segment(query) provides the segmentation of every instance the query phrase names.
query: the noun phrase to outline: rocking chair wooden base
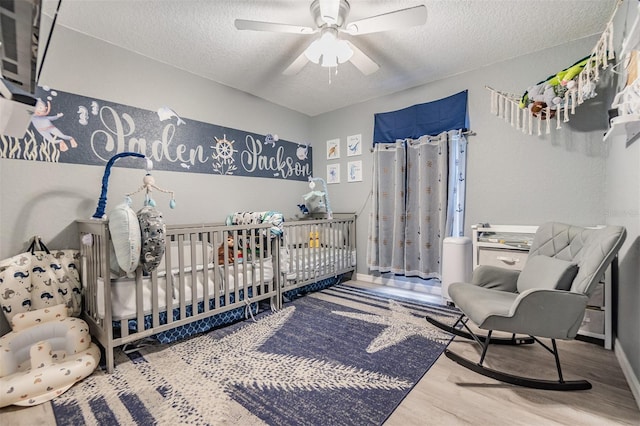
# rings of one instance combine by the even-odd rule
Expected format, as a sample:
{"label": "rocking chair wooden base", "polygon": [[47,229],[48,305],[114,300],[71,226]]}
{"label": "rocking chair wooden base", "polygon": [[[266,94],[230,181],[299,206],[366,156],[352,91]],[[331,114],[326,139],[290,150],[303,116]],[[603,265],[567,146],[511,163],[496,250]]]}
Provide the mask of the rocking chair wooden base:
{"label": "rocking chair wooden base", "polygon": [[585,380],[567,381],[561,380],[555,381],[530,378],[518,376],[488,368],[478,363],[473,362],[447,349],[445,353],[448,358],[466,368],[484,376],[503,382],[519,386],[537,389],[548,390],[564,391],[587,390],[592,388],[591,383]]}
{"label": "rocking chair wooden base", "polygon": [[[480,361],[476,363],[465,358],[447,349],[444,351],[447,357],[464,367],[484,376],[515,385],[537,389],[562,391],[585,390],[591,389],[592,385],[587,380],[565,381],[563,377],[557,347],[555,339],[551,339],[552,344],[551,348],[535,337],[517,338],[514,333],[511,338],[496,338],[491,336],[493,330],[489,330],[487,336],[478,335],[469,328],[466,317],[463,313],[453,326],[446,325],[435,319],[428,316],[426,318],[428,322],[449,333],[475,341],[482,349]],[[538,379],[519,376],[487,368],[483,364],[488,348],[490,344],[511,345],[529,344],[534,342],[538,343],[554,356],[559,379],[557,381]],[[456,328],[459,323],[463,325],[466,331]]]}

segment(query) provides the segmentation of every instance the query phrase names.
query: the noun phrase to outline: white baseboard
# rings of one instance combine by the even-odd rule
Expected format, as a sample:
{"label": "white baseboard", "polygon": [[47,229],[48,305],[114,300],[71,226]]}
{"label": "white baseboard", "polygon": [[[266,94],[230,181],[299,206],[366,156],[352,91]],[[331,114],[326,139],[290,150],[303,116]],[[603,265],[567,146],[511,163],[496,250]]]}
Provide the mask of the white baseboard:
{"label": "white baseboard", "polygon": [[614,349],[614,352],[633,395],[637,404],[640,410],[640,382],[638,378],[635,374],[632,368],[624,351],[622,346],[616,337]]}
{"label": "white baseboard", "polygon": [[436,296],[441,296],[441,287],[439,286],[430,285],[391,278],[382,277],[365,274],[356,273],[355,278],[356,280],[408,290],[410,290]]}

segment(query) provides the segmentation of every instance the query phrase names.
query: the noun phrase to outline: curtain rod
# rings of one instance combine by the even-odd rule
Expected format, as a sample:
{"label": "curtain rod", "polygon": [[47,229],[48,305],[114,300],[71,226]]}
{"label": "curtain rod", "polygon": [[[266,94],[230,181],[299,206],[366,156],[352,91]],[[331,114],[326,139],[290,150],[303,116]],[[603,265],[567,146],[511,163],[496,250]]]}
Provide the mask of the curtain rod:
{"label": "curtain rod", "polygon": [[[475,136],[478,134],[474,131],[470,130],[465,130],[460,134],[467,136]],[[374,147],[370,148],[370,152],[374,152]],[[393,142],[387,142],[385,143],[381,143],[384,144],[390,144]]]}

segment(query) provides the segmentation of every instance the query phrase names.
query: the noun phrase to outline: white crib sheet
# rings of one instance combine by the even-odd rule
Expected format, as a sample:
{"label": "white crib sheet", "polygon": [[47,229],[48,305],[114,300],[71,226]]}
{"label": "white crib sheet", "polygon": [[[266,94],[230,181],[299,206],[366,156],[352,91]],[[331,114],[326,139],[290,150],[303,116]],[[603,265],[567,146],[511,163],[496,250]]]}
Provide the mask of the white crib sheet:
{"label": "white crib sheet", "polygon": [[337,265],[343,265],[356,266],[356,251],[343,248],[333,248],[317,247],[315,248],[296,248],[285,251],[281,261],[281,268],[287,280],[301,279],[304,280],[311,278],[321,273],[325,273],[329,271],[337,270]]}
{"label": "white crib sheet", "polygon": [[[219,265],[209,264],[206,270],[209,298],[213,298],[216,279],[221,287],[220,291],[221,295],[226,284],[230,292],[235,290],[236,279],[241,289],[245,284],[245,273],[247,277],[246,286],[253,285],[254,279],[259,280],[261,276],[260,265],[256,263],[248,262],[243,264],[233,265]],[[136,292],[136,282],[134,278],[125,278],[111,279],[111,290],[112,320],[135,318],[137,313]],[[172,307],[179,307],[181,284],[179,270],[173,269],[168,283],[164,272],[158,274],[157,283],[158,306],[161,311],[166,310],[167,300],[167,291],[171,292]],[[142,282],[142,300],[144,314],[150,314],[152,310],[152,277],[143,277]],[[187,267],[183,273],[186,305],[192,304],[192,295],[193,281],[191,268]],[[203,301],[205,274],[203,266],[198,266],[196,272],[197,301]],[[98,315],[104,319],[104,281],[98,279],[98,296],[97,301]],[[264,269],[263,282],[268,283],[272,281],[274,275],[272,257],[264,258]],[[226,273],[227,279],[222,278]],[[213,277],[217,274],[217,279]]]}

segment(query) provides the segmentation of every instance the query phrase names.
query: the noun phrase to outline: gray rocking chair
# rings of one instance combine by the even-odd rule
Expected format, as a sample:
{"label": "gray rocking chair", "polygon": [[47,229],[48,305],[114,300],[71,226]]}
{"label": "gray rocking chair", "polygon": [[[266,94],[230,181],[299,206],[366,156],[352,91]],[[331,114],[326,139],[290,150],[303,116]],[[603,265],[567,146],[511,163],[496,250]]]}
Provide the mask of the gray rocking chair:
{"label": "gray rocking chair", "polygon": [[[589,297],[607,268],[612,263],[626,236],[625,228],[618,226],[608,226],[601,228],[585,228],[552,222],[540,226],[536,233],[523,272],[485,265],[477,267],[473,272],[472,283],[452,283],[448,289],[452,301],[463,313],[454,326],[449,326],[427,316],[429,322],[450,333],[475,340],[483,349],[478,363],[473,362],[447,349],[446,356],[459,364],[480,374],[511,384],[539,389],[554,390],[583,390],[592,388],[587,380],[564,381],[555,339],[571,340],[575,338],[581,325]],[[545,380],[518,376],[484,367],[483,363],[490,344],[521,344],[538,343],[554,355],[559,381]],[[489,333],[485,336],[476,335],[467,325],[468,320]],[[512,333],[511,338],[497,338],[491,337],[493,331]],[[538,338],[551,338],[551,348]],[[461,323],[466,332],[458,327]],[[531,337],[516,337],[517,334]]]}

